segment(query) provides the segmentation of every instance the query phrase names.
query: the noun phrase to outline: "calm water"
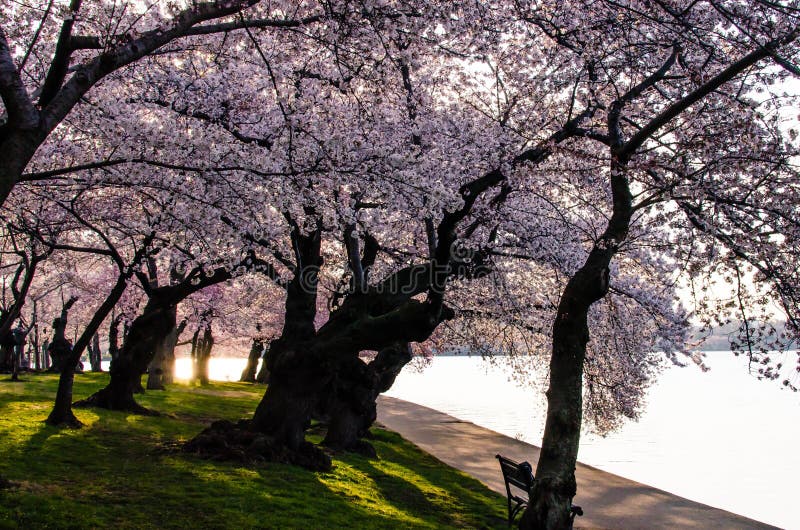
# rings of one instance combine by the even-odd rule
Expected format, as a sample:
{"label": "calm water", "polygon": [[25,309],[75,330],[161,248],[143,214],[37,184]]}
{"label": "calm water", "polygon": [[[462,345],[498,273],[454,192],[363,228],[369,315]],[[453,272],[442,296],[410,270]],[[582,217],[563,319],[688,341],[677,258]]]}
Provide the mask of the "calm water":
{"label": "calm water", "polygon": [[[712,371],[705,373],[694,367],[667,369],[649,393],[646,411],[638,422],[630,422],[606,438],[586,433],[582,438],[579,459],[585,463],[688,498],[786,528],[800,529],[800,512],[797,508],[800,486],[800,394],[780,390],[775,383],[757,381],[746,373],[746,362],[726,352],[710,352],[706,361]],[[493,364],[476,357],[437,357],[423,371],[409,366],[398,378],[389,395],[431,407],[488,428],[538,445],[541,440],[545,412],[543,387],[509,382],[514,371],[502,361]],[[237,380],[246,361],[242,358],[211,358],[210,375],[215,380]],[[190,359],[179,357],[176,368],[177,378],[188,378],[191,373]]]}
{"label": "calm water", "polygon": [[[604,470],[701,502],[786,528],[800,529],[800,512],[797,508],[800,491],[800,394],[781,390],[774,383],[759,381],[746,373],[746,361],[725,352],[710,352],[706,358],[711,370],[705,373],[694,367],[667,369],[649,393],[646,411],[638,422],[630,422],[606,438],[586,433],[581,440],[579,460]],[[479,358],[438,357],[423,371],[404,371],[388,394],[431,407],[496,431],[539,445],[543,432],[545,405],[543,389],[509,383],[510,368],[503,364],[492,365]]]}

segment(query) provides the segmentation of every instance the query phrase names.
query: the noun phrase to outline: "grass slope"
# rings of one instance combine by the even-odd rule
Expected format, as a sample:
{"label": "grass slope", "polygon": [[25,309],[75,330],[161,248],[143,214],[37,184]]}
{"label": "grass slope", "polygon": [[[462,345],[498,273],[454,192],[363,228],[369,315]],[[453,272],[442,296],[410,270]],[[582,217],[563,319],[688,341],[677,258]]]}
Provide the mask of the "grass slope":
{"label": "grass slope", "polygon": [[[144,417],[96,409],[76,409],[76,414],[86,427],[79,430],[59,430],[42,423],[49,412],[57,383],[56,375],[24,375],[25,382],[13,383],[0,378],[0,476],[16,484],[16,488],[0,490],[0,528],[198,528],[444,528],[448,527],[505,528],[504,499],[471,478],[428,455],[394,433],[374,428],[378,460],[348,454],[336,455],[331,473],[314,473],[287,465],[265,464],[251,469],[230,463],[206,461],[176,451],[177,443],[187,440],[216,418],[235,420],[252,414],[264,387],[235,383],[213,383],[202,388],[176,384],[164,392],[153,391],[139,397],[142,404],[168,414],[161,417]],[[83,398],[106,383],[106,374],[76,375],[75,396]]]}

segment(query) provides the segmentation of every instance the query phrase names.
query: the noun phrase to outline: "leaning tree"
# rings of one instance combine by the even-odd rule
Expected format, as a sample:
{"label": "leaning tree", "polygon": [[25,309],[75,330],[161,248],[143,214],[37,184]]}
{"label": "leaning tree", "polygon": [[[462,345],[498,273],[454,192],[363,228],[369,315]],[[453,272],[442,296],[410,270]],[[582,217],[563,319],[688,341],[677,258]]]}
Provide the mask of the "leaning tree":
{"label": "leaning tree", "polygon": [[[585,246],[568,269],[553,322],[547,421],[531,501],[521,523],[525,528],[561,528],[569,526],[569,507],[576,490],[574,474],[582,418],[584,388],[593,390],[591,378],[583,378],[599,359],[586,346],[607,334],[596,328],[598,305],[611,292],[630,292],[632,285],[622,279],[622,269],[634,263],[652,270],[664,269],[668,288],[674,291],[681,275],[698,275],[710,261],[729,273],[735,286],[743,284],[747,269],[755,270],[754,281],[766,285],[765,295],[779,303],[788,320],[788,331],[796,335],[796,253],[788,243],[796,239],[796,171],[792,161],[798,152],[793,133],[782,123],[795,98],[781,96],[777,82],[796,72],[798,21],[796,6],[754,1],[748,9],[740,2],[688,2],[683,5],[642,1],[626,7],[614,2],[575,2],[516,9],[516,39],[509,37],[508,52],[528,56],[531,48],[542,51],[543,58],[556,50],[562,79],[571,79],[567,94],[597,110],[580,125],[584,133],[561,146],[530,179],[573,190],[560,204],[554,202],[554,214],[586,218]],[[748,296],[746,288],[738,288],[739,300],[727,311],[741,322],[747,343],[754,310],[769,305],[767,300]],[[535,85],[537,69],[522,70],[501,67],[499,75],[509,93]],[[774,376],[767,360],[762,374]],[[658,304],[671,303],[674,297],[666,296]]]}

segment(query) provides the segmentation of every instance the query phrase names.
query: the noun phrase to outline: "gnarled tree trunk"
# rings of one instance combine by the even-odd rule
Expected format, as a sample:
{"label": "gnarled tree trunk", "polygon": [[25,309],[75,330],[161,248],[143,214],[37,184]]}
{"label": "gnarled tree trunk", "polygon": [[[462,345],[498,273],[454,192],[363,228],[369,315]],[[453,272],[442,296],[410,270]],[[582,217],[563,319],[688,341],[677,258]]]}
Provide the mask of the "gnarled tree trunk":
{"label": "gnarled tree trunk", "polygon": [[112,361],[118,356],[120,350],[118,341],[119,333],[119,325],[122,319],[122,315],[113,318],[109,326],[108,336],[109,346],[109,355]]}
{"label": "gnarled tree trunk", "polygon": [[260,371],[268,374],[269,386],[253,417],[252,428],[268,434],[291,449],[297,449],[304,439],[304,432],[310,421],[310,416],[316,405],[320,387],[320,367],[309,360],[305,341],[315,336],[314,321],[316,314],[318,271],[322,264],[321,249],[321,229],[304,236],[296,229],[294,239],[298,260],[302,265],[287,286],[284,325],[280,336],[270,342]]}
{"label": "gnarled tree trunk", "polygon": [[332,391],[325,397],[328,404],[329,425],[323,444],[335,449],[358,452],[363,454],[374,455],[374,449],[362,439],[376,419],[377,414],[376,401],[378,396],[389,389],[402,369],[413,358],[409,343],[398,342],[382,349],[370,363],[366,364],[358,358],[353,359],[339,371],[340,377],[334,381]]}
{"label": "gnarled tree trunk", "polygon": [[320,388],[318,389],[319,375],[313,365],[303,360],[303,354],[287,351],[281,351],[280,355],[286,361],[285,365],[276,366],[275,376],[255,412],[251,425],[252,430],[268,434],[277,443],[285,446],[292,450],[298,450],[305,443],[305,430],[309,425],[311,414],[317,405]]}
{"label": "gnarled tree trunk", "polygon": [[12,370],[11,381],[19,381],[19,371],[24,351],[25,338],[26,334],[24,330],[20,328],[18,328],[12,331],[12,336],[14,341],[14,345],[12,349]]}

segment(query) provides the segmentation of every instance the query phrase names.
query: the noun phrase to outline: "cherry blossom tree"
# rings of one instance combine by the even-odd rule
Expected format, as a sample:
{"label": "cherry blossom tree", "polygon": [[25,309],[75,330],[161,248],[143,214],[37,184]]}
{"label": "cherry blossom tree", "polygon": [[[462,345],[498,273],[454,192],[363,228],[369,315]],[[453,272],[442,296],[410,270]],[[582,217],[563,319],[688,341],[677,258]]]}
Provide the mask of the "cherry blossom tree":
{"label": "cherry blossom tree", "polygon": [[[129,2],[111,5],[86,3],[80,0],[15,3],[3,10],[0,20],[0,95],[4,108],[0,125],[0,143],[4,156],[0,169],[0,202],[4,202],[13,187],[17,183],[36,152],[82,99],[108,76],[125,75],[125,67],[159,50],[178,39],[197,38],[215,34],[226,34],[244,28],[269,28],[280,30],[316,23],[330,14],[318,3],[270,2],[259,7],[259,0],[226,0],[187,3],[179,1],[163,2]],[[247,11],[247,16],[233,17]],[[330,5],[331,9],[344,7]],[[47,150],[59,148],[51,145]]]}
{"label": "cherry blossom tree", "polygon": [[[790,162],[796,151],[772,118],[780,115],[781,102],[771,99],[768,107],[762,109],[751,100],[759,90],[786,75],[796,51],[797,21],[793,8],[761,3],[746,12],[740,3],[696,3],[679,8],[663,3],[648,3],[624,8],[612,2],[587,6],[578,1],[547,10],[533,8],[519,12],[521,20],[532,27],[531,36],[574,53],[575,61],[585,75],[575,81],[575,92],[596,102],[599,111],[584,125],[586,132],[579,145],[570,145],[569,158],[552,157],[559,170],[568,171],[598,217],[579,264],[571,270],[559,300],[553,328],[547,422],[530,505],[521,523],[524,528],[562,528],[570,525],[570,502],[575,493],[574,472],[581,424],[585,369],[590,371],[599,357],[586,355],[592,322],[598,323],[593,305],[604,298],[612,287],[624,293],[633,287],[619,282],[620,256],[639,259],[651,240],[662,253],[648,259],[653,265],[659,258],[677,264],[696,261],[690,254],[693,240],[725,248],[726,261],[735,272],[744,263],[766,269],[765,255],[783,247],[782,240],[766,234],[774,229],[787,236],[792,230],[789,211],[757,198],[773,186],[785,186],[787,176],[795,174]],[[798,306],[782,295],[795,278],[787,269],[771,267],[757,280],[769,283],[791,322]],[[759,244],[744,251],[742,218],[749,217],[764,233]],[[667,249],[657,246],[659,238],[671,242]],[[790,186],[784,189],[791,197],[797,190]],[[688,240],[678,239],[687,233],[696,237]],[[716,187],[724,181],[725,190]]]}
{"label": "cherry blossom tree", "polygon": [[[178,302],[213,313],[217,337],[225,314],[228,282],[255,267],[272,286],[265,298],[284,304],[264,361],[271,383],[249,424],[212,426],[251,453],[320,469],[330,465],[326,456],[305,441],[304,427],[313,416],[330,423],[325,443],[337,449],[369,451],[360,439],[375,417],[375,400],[408,361],[411,343],[471,343],[484,351],[551,350],[535,360],[549,375],[547,424],[531,502],[521,524],[528,529],[568,527],[580,430],[585,419],[604,431],[639,413],[643,395],[664,360],[681,364],[692,352],[689,325],[731,320],[741,324],[738,344],[765,378],[776,378],[781,367],[754,345],[774,301],[787,321],[785,340],[798,336],[797,183],[796,96],[781,94],[786,77],[797,75],[798,4],[737,0],[619,2],[576,0],[538,3],[340,2],[285,4],[250,2],[196,4],[175,15],[148,10],[135,23],[129,14],[103,12],[94,21],[68,18],[60,32],[49,23],[20,24],[32,12],[20,7],[3,16],[16,31],[11,41],[49,43],[50,53],[11,48],[0,34],[0,89],[7,115],[0,142],[9,155],[2,181],[58,194],[62,206],[93,196],[97,202],[70,212],[117,230],[123,217],[126,237],[146,238],[158,217],[151,274],[132,267],[148,299],[112,369],[112,383],[90,402],[139,412],[132,393],[162,339],[175,325]],[[712,273],[723,273],[735,290],[731,303],[715,304],[698,288],[694,307],[679,300],[680,284],[700,284]],[[100,41],[78,36],[104,21],[135,31],[99,30]],[[200,453],[217,451],[207,431],[189,444]],[[264,314],[244,318],[248,335]],[[105,42],[98,55],[79,47]],[[225,18],[253,4],[246,16]],[[121,208],[102,207],[113,196]]]}

